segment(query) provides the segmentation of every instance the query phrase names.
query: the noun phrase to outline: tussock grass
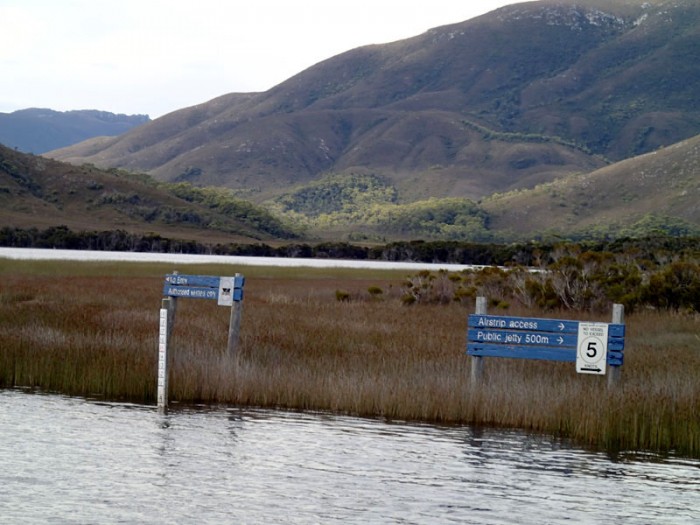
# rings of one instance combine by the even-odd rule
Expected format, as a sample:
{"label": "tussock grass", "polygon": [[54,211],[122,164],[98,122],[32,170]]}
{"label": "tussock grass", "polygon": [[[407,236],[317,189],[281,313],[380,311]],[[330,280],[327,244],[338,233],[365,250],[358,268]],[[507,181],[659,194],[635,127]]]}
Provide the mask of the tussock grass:
{"label": "tussock grass", "polygon": [[[220,403],[334,411],[372,417],[522,428],[572,439],[586,446],[610,450],[646,450],[700,457],[700,317],[673,313],[641,312],[629,316],[626,359],[619,388],[608,392],[604,377],[577,375],[572,364],[492,359],[486,359],[482,385],[471,385],[465,342],[467,308],[456,304],[403,306],[399,298],[400,283],[406,276],[398,272],[248,268],[239,353],[235,360],[224,354],[230,311],[210,301],[180,300],[171,346],[170,399],[177,402]],[[0,387],[25,386],[74,395],[155,403],[157,359],[157,332],[163,275],[174,268],[152,264],[23,263],[0,261]],[[232,274],[236,269],[210,265],[181,269],[182,273]],[[511,309],[507,314],[552,317],[551,313]],[[379,301],[366,291],[374,284],[387,291]],[[335,291],[346,289],[354,299],[338,302]],[[567,318],[609,320],[585,313]]]}

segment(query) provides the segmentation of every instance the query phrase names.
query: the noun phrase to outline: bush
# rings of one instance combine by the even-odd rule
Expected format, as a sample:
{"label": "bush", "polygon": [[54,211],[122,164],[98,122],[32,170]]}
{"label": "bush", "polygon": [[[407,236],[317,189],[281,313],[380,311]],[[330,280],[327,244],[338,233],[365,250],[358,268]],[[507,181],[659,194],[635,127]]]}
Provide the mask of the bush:
{"label": "bush", "polygon": [[350,299],[350,293],[346,291],[342,290],[336,290],[335,292],[336,300],[342,302],[351,300]]}
{"label": "bush", "polygon": [[585,251],[576,245],[559,245],[541,257],[542,267],[538,269],[516,266],[501,268],[492,266],[456,273],[422,271],[408,278],[404,284],[406,291],[402,300],[404,304],[443,304],[454,301],[471,306],[476,295],[486,297],[493,307],[508,308],[514,301],[527,308],[537,307],[545,310],[606,311],[612,303],[622,304],[629,313],[642,306],[679,311],[700,312],[700,265],[697,261],[697,255],[675,252],[678,260],[666,261],[675,256],[659,250],[652,254],[658,262],[638,257],[638,253],[618,253]]}
{"label": "bush", "polygon": [[376,286],[371,286],[368,288],[368,292],[372,298],[377,298],[383,294],[383,290],[380,287]]}
{"label": "bush", "polygon": [[693,262],[676,261],[664,268],[650,277],[649,282],[641,291],[641,300],[653,306],[676,310],[685,309],[696,312],[700,312],[700,265]]}

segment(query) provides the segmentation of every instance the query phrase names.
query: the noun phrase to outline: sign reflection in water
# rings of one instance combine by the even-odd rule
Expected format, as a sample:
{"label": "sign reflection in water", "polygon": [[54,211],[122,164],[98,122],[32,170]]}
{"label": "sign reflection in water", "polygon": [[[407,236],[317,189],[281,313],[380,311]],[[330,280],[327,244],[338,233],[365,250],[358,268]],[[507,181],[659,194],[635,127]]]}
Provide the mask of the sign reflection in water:
{"label": "sign reflection in water", "polygon": [[521,432],[383,422],[342,416],[219,407],[173,408],[168,415],[160,415],[151,407],[116,404],[8,390],[0,392],[0,522],[7,523],[438,523],[623,523],[627,524],[696,523],[700,514],[700,461],[669,458],[610,458],[604,454],[587,452],[544,437],[531,437]]}

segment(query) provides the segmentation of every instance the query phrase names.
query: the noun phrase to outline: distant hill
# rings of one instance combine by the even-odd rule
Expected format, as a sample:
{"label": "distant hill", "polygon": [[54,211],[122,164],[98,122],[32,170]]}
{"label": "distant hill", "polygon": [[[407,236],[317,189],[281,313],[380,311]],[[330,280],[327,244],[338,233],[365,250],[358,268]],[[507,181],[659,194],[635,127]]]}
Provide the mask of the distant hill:
{"label": "distant hill", "polygon": [[514,191],[489,197],[480,204],[482,209],[489,219],[489,227],[505,236],[511,233],[516,237],[523,238],[536,232],[571,237],[613,237],[636,236],[658,231],[671,235],[700,234],[700,135],[659,150],[619,162],[587,174],[576,174],[527,190]]}
{"label": "distant hill", "polygon": [[397,189],[386,178],[362,172],[330,174],[304,185],[298,185],[261,206],[236,198],[230,189],[197,187],[187,183],[160,183],[148,176],[115,169],[103,170],[90,165],[76,166],[0,147],[0,227],[48,229],[62,224],[74,231],[122,231],[209,243],[254,242],[280,243],[306,241],[352,241],[373,243],[417,239],[451,241],[504,242],[533,239],[638,237],[657,232],[673,235],[700,235],[700,135],[671,146],[586,173],[570,175],[536,187],[495,194],[477,201],[461,197],[441,198],[427,197],[408,203],[399,202]]}
{"label": "distant hill", "polygon": [[700,134],[700,60],[700,4],[695,0],[542,0],[511,5],[471,20],[434,29],[415,37],[388,44],[359,47],[317,64],[263,93],[231,94],[167,115],[114,138],[101,138],[49,153],[53,157],[73,162],[147,172],[162,181],[187,181],[194,184],[225,186],[257,202],[272,199],[333,174],[376,176],[395,188],[397,202],[406,203],[429,197],[483,198],[493,193],[532,187],[579,173],[586,173]]}
{"label": "distant hill", "polygon": [[114,168],[107,171],[88,165],[78,167],[42,157],[22,153],[0,145],[0,227],[47,229],[62,225],[76,232],[120,230],[136,234],[157,234],[170,238],[215,243],[269,241],[294,238],[297,234],[261,208],[232,197],[229,192],[222,190],[194,188],[187,184],[168,185],[156,182],[148,176],[128,173]]}
{"label": "distant hill", "polygon": [[150,121],[148,115],[126,115],[94,110],[81,110],[61,112],[48,109],[31,108],[8,113],[0,113],[0,144],[28,153],[40,154],[52,150],[72,145],[97,136],[114,136],[119,135]]}

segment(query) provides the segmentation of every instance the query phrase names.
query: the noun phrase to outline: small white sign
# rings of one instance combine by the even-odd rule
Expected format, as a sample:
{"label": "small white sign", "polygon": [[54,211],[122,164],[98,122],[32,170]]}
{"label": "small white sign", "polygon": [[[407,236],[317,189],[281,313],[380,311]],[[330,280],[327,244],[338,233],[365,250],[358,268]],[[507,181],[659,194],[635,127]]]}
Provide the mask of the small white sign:
{"label": "small white sign", "polygon": [[218,298],[218,306],[233,306],[233,295],[234,277],[220,277],[219,283]]}
{"label": "small white sign", "polygon": [[576,368],[578,373],[605,375],[606,371],[607,359],[608,324],[604,323],[579,322],[577,345]]}

